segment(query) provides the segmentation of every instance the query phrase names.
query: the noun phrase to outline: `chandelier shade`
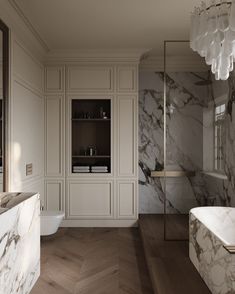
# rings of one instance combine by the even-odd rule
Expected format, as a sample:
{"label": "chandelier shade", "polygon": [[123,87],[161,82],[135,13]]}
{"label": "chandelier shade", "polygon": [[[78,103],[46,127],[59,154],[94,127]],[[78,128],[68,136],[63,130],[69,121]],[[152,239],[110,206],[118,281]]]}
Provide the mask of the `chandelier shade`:
{"label": "chandelier shade", "polygon": [[210,0],[209,6],[203,1],[200,7],[195,7],[194,11],[191,14],[190,42],[190,46],[192,50],[197,52],[202,57],[204,57],[207,65],[211,66],[211,70],[215,77],[216,80],[227,80],[231,71],[233,71],[235,58],[235,0],[229,1],[217,0]]}

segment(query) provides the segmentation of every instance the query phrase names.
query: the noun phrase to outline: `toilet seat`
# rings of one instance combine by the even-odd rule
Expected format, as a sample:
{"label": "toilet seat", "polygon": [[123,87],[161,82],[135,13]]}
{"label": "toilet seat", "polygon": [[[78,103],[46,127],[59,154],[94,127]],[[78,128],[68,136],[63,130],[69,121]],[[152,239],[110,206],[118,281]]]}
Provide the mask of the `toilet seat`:
{"label": "toilet seat", "polygon": [[41,211],[40,215],[41,231],[41,236],[47,236],[56,233],[65,215],[66,214],[62,211],[48,211],[44,210],[46,211]]}
{"label": "toilet seat", "polygon": [[51,216],[57,217],[55,216],[62,217],[60,216],[64,217],[64,212],[62,211],[57,211],[43,210],[45,211],[41,211],[40,215],[44,217],[53,217]]}

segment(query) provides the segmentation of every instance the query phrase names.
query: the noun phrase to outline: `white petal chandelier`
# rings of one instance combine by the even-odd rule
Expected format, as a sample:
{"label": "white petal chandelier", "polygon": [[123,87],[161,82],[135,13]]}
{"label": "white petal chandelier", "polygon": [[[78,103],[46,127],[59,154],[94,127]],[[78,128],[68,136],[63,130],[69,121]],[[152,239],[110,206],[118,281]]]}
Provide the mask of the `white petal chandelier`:
{"label": "white petal chandelier", "polygon": [[215,0],[211,0],[208,7],[205,2],[202,2],[200,7],[196,7],[191,15],[190,47],[195,51],[199,53],[200,56],[205,57],[206,64],[211,66],[211,70],[215,75],[216,80],[227,80],[229,76],[229,72],[233,71],[233,69],[235,58],[235,0],[229,1],[229,2],[222,0],[217,1]]}

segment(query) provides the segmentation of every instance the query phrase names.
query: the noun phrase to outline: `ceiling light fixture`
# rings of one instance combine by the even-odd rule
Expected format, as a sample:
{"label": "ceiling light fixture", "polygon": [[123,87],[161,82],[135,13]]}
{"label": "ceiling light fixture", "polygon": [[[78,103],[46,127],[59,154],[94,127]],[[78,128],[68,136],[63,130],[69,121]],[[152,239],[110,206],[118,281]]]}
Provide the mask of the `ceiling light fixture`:
{"label": "ceiling light fixture", "polygon": [[190,47],[195,51],[199,53],[199,55],[205,58],[206,64],[211,66],[211,70],[215,77],[216,80],[227,80],[229,76],[229,72],[233,71],[235,56],[235,0],[229,1],[229,2],[222,0],[217,1],[215,0],[210,0],[209,6],[203,1],[200,7],[195,7],[195,8],[191,15]]}

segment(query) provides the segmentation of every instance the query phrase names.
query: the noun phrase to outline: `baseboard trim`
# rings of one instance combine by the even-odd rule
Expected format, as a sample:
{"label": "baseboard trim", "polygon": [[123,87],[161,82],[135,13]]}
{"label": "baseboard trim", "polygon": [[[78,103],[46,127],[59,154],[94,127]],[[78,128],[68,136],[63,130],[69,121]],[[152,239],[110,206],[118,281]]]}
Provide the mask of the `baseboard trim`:
{"label": "baseboard trim", "polygon": [[132,219],[134,220],[64,220],[61,225],[61,227],[137,227],[138,225],[138,220],[136,219]]}

